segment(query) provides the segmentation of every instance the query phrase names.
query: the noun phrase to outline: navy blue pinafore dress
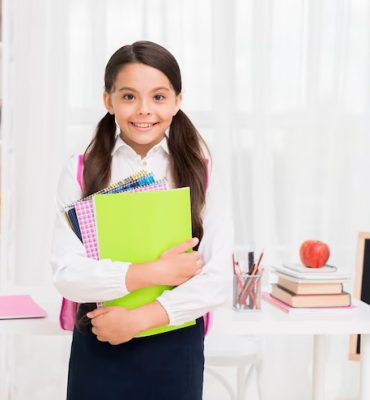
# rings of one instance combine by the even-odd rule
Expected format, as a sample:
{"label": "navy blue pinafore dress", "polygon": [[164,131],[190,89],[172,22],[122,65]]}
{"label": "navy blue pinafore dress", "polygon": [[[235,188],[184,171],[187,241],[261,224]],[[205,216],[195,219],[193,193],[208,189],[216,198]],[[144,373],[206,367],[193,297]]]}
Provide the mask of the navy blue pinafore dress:
{"label": "navy blue pinafore dress", "polygon": [[[67,400],[202,400],[204,363],[204,322],[202,317],[196,320],[196,325],[169,332],[142,338],[135,338],[128,342],[115,346],[97,340],[95,335],[91,331],[91,323],[74,329],[69,365]],[[78,314],[78,319],[89,311],[85,305],[81,303]]]}

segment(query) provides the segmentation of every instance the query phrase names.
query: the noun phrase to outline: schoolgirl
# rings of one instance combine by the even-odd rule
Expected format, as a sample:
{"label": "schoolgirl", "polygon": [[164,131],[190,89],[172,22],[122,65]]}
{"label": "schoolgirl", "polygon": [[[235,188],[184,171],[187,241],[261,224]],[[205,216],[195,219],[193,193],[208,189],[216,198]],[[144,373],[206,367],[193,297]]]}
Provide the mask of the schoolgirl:
{"label": "schoolgirl", "polygon": [[[181,109],[182,89],[180,69],[173,55],[160,45],[147,41],[140,41],[118,49],[111,57],[105,69],[105,89],[102,97],[107,112],[98,124],[94,137],[84,153],[82,189],[76,179],[78,156],[72,156],[61,175],[57,194],[58,210],[54,231],[52,254],[53,277],[56,287],[64,297],[80,303],[70,354],[67,400],[202,400],[204,360],[204,314],[225,301],[232,242],[231,221],[227,216],[224,193],[214,180],[207,146],[190,120]],[[157,261],[141,264],[131,264],[129,260],[118,262],[107,259],[95,260],[87,258],[83,245],[68,226],[63,214],[65,207],[78,199],[91,194],[142,169],[151,170],[157,179],[166,178],[170,188],[189,186],[191,194],[193,239],[169,249]],[[122,297],[130,292],[153,284],[174,285],[175,289],[166,291],[152,303],[133,310],[116,307],[96,308],[96,303]],[[138,332],[161,325],[179,325],[195,319],[195,325],[173,331],[141,338],[135,338]]]}

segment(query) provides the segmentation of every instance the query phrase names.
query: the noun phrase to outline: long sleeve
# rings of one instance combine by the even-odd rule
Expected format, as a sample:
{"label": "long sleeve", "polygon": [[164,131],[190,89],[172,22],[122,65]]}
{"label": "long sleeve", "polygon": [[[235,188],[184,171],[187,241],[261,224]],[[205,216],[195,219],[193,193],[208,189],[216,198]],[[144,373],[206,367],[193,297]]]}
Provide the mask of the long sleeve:
{"label": "long sleeve", "polygon": [[54,225],[52,246],[51,253],[51,263],[53,271],[53,281],[58,291],[66,298],[80,303],[105,301],[121,297],[129,293],[125,284],[125,277],[130,263],[113,261],[106,259],[97,261],[89,258],[87,258],[84,246],[69,226],[64,214],[64,208],[81,197],[81,191],[76,179],[77,163],[77,157],[73,156],[70,160],[68,164],[63,170],[59,179],[57,195],[57,213]]}
{"label": "long sleeve", "polygon": [[202,273],[194,277],[172,290],[167,290],[157,299],[165,309],[169,317],[170,325],[179,325],[183,323],[199,317],[225,302],[228,294],[232,279],[232,256],[233,234],[232,219],[226,203],[226,197],[223,192],[221,187],[211,173],[206,198],[206,203],[203,218],[204,235],[200,244],[199,249],[205,263]]}

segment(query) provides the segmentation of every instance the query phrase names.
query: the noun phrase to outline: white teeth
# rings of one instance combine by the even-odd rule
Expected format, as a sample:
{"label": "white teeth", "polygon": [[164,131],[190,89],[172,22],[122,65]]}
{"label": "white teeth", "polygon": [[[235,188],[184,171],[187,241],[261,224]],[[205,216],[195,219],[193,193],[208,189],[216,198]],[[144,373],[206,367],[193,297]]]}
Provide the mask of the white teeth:
{"label": "white teeth", "polygon": [[152,126],[156,124],[154,123],[150,124],[146,123],[131,123],[135,126],[143,128],[147,128]]}

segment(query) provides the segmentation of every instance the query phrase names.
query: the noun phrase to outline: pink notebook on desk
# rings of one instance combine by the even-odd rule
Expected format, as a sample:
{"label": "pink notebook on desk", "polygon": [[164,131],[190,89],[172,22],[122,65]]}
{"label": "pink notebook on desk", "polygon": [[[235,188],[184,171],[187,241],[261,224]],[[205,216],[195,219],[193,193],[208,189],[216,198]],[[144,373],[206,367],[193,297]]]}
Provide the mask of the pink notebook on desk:
{"label": "pink notebook on desk", "polygon": [[315,313],[332,312],[330,313],[339,312],[344,312],[344,310],[350,310],[355,308],[356,306],[352,304],[348,306],[323,307],[301,307],[303,308],[292,307],[276,298],[271,295],[271,293],[263,291],[262,294],[262,298],[266,301],[281,309],[283,311],[287,313],[301,314],[306,313]]}
{"label": "pink notebook on desk", "polygon": [[31,318],[42,318],[47,316],[47,313],[34,301],[30,295],[0,295],[0,319],[8,319]]}

